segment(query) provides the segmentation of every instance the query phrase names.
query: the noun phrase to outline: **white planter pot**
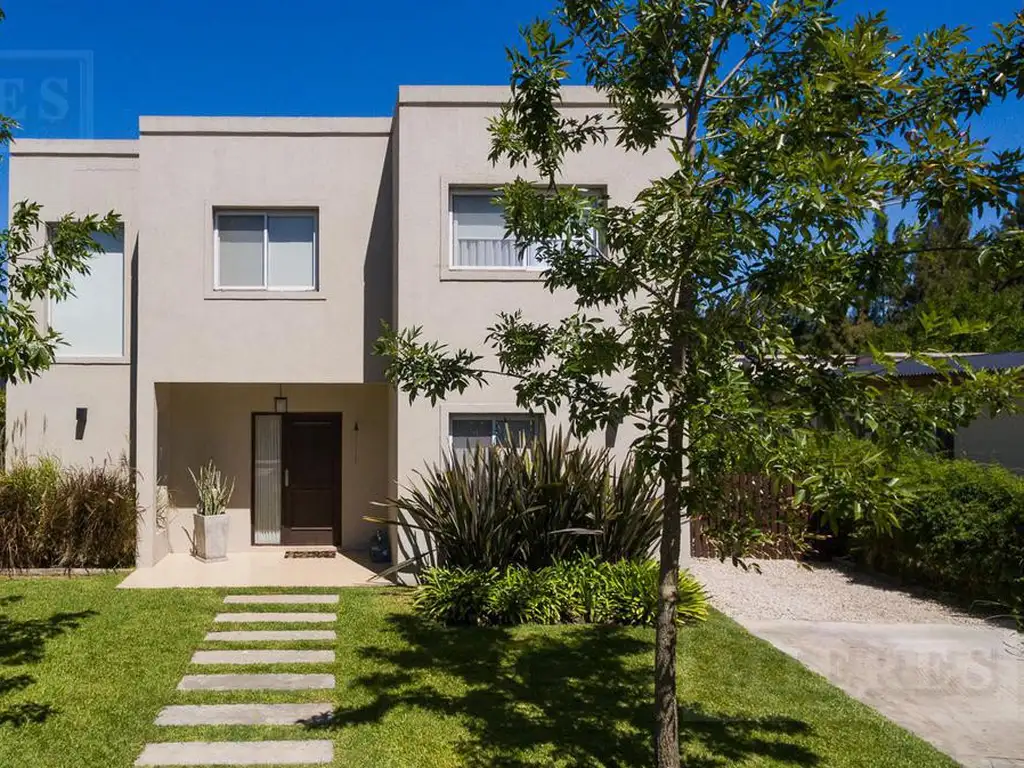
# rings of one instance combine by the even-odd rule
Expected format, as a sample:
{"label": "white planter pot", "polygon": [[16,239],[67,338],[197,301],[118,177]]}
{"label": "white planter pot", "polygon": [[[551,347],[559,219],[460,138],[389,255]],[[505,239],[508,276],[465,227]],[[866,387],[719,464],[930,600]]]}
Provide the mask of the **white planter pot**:
{"label": "white planter pot", "polygon": [[194,517],[194,538],[195,554],[197,558],[205,562],[212,562],[227,560],[227,550],[229,517],[225,514],[207,516],[196,513]]}

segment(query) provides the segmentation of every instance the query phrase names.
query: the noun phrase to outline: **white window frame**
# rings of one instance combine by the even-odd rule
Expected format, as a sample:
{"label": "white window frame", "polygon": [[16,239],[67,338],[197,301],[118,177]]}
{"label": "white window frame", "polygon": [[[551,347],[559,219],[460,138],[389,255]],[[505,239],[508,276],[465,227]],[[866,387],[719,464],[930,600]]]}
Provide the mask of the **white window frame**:
{"label": "white window frame", "polygon": [[[213,286],[215,291],[254,291],[277,292],[317,292],[319,288],[319,231],[318,212],[313,210],[238,209],[217,209],[214,214],[214,247]],[[313,222],[313,286],[268,286],[269,258],[269,217],[281,217],[311,218]],[[222,285],[220,281],[220,216],[263,216],[263,226],[262,285],[241,286],[231,285]]]}
{"label": "white window frame", "polygon": [[[475,187],[449,187],[448,211],[449,243],[448,269],[454,271],[487,271],[531,273],[538,273],[543,271],[547,266],[536,261],[536,254],[534,254],[534,262],[531,266],[525,263],[514,266],[484,266],[462,265],[456,264],[456,252],[458,243],[454,207],[454,200],[456,196],[485,196],[493,199],[499,197],[498,193],[485,188]],[[597,241],[597,231],[591,229],[593,240]],[[583,188],[584,194],[591,195],[594,191]],[[536,244],[527,247],[527,252],[536,249]]]}
{"label": "white window frame", "polygon": [[496,431],[492,422],[514,420],[533,420],[536,435],[540,435],[545,428],[543,414],[516,411],[475,413],[468,411],[457,411],[449,413],[448,420],[448,450],[454,452],[454,444],[453,425],[456,420],[478,421],[487,420],[492,421],[491,438],[491,447],[498,445]]}

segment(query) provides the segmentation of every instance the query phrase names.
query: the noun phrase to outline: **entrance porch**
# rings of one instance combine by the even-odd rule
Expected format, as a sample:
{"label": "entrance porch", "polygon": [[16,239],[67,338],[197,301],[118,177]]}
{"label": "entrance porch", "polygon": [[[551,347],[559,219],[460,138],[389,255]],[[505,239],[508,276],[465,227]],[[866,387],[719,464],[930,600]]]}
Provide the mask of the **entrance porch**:
{"label": "entrance porch", "polygon": [[[156,413],[156,516],[155,547],[158,561],[154,569],[190,568],[196,494],[190,473],[211,461],[235,487],[227,511],[229,519],[228,564],[194,563],[197,569],[226,574],[235,560],[239,574],[251,568],[337,571],[323,586],[336,586],[339,578],[349,582],[356,575],[377,526],[364,520],[388,494],[388,389],[382,384],[303,384],[159,383],[155,385]],[[294,549],[306,546],[320,546],[355,553],[343,569],[338,559],[284,559],[284,548]],[[240,585],[259,585],[259,577],[225,576],[221,580],[242,579]],[[280,579],[268,583],[286,586]],[[296,584],[320,583],[306,580]]]}
{"label": "entrance porch", "polygon": [[288,547],[267,546],[229,554],[228,559],[222,562],[204,563],[186,553],[170,553],[152,567],[136,569],[120,584],[118,588],[210,588],[233,587],[321,587],[386,586],[391,582],[381,579],[371,580],[379,572],[389,566],[370,563],[368,557],[358,552],[342,552],[331,558],[285,558],[285,552],[294,548]]}

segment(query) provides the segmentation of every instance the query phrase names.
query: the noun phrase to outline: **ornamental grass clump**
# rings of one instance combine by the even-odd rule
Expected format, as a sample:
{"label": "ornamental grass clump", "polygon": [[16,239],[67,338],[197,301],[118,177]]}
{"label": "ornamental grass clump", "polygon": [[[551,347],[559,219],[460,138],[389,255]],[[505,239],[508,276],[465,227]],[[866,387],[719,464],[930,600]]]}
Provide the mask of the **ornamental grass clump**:
{"label": "ornamental grass clump", "polygon": [[70,568],[83,567],[113,568],[133,565],[136,542],[136,526],[139,510],[134,473],[124,460],[86,467],[62,466],[56,459],[44,458],[32,463],[17,463],[0,476],[0,570],[9,571],[39,567]]}

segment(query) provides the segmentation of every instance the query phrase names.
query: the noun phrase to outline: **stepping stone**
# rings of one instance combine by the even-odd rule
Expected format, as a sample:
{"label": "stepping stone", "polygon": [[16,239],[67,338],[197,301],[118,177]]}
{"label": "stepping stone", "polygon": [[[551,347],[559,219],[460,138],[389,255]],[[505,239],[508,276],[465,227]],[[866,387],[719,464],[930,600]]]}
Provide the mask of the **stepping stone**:
{"label": "stepping stone", "polygon": [[301,690],[332,689],[336,686],[333,674],[296,674],[280,673],[278,674],[229,674],[185,675],[177,687],[180,690],[215,691],[250,690]]}
{"label": "stepping stone", "polygon": [[263,622],[286,623],[334,623],[338,617],[333,613],[297,612],[293,613],[277,612],[240,612],[238,613],[220,613],[215,616],[214,621],[220,623],[256,623]]}
{"label": "stepping stone", "polygon": [[229,650],[223,651],[214,650],[210,651],[196,651],[191,660],[191,664],[229,664],[240,665],[263,664],[306,664],[333,663],[335,659],[334,651],[330,650]]}
{"label": "stepping stone", "polygon": [[263,594],[261,595],[227,595],[224,600],[224,604],[338,604],[339,596],[335,594]]}
{"label": "stepping stone", "polygon": [[157,716],[155,724],[161,726],[242,725],[302,725],[327,724],[333,715],[334,706],[329,703],[308,703],[306,704],[233,704],[211,705],[177,705],[164,707]]}
{"label": "stepping stone", "polygon": [[333,742],[328,740],[310,740],[306,741],[202,742],[176,742],[147,744],[134,765],[138,766],[285,765],[304,765],[327,764],[333,761]]}
{"label": "stepping stone", "polygon": [[332,630],[244,630],[242,631],[230,631],[210,632],[205,637],[205,641],[243,642],[264,641],[332,641],[337,639],[336,631]]}

